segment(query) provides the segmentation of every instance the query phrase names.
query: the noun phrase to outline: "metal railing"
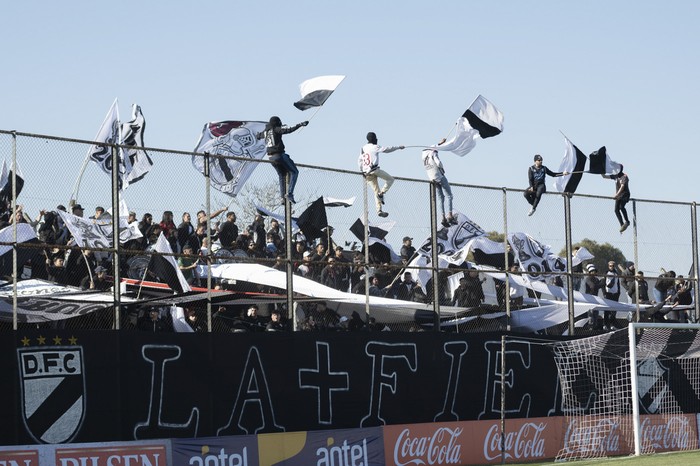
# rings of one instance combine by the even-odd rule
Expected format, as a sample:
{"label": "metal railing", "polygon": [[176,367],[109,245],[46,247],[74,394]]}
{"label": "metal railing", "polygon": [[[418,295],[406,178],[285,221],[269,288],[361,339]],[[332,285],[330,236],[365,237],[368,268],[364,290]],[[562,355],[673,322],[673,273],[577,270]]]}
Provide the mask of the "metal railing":
{"label": "metal railing", "polygon": [[[524,231],[563,257],[570,257],[575,244],[595,244],[599,253],[593,261],[599,266],[615,256],[634,262],[637,271],[643,271],[652,289],[656,274],[663,270],[690,271],[684,278],[692,283],[695,308],[691,317],[698,319],[698,255],[696,203],[641,199],[632,199],[628,205],[633,228],[620,235],[613,213],[613,201],[610,197],[576,194],[545,193],[536,214],[530,218],[526,214],[529,206],[522,197],[522,189],[452,183],[455,210],[461,212],[507,246],[507,234]],[[145,178],[123,192],[130,211],[135,211],[137,219],[147,212],[156,219],[159,212],[236,211],[240,230],[253,223],[256,207],[263,207],[283,215],[287,226],[304,210],[304,206],[320,196],[348,198],[362,193],[362,201],[346,208],[327,207],[328,225],[334,229],[319,240],[342,246],[344,256],[357,261],[342,265],[350,270],[365,268],[364,289],[367,315],[372,316],[368,290],[370,269],[391,279],[406,267],[404,263],[379,263],[369,251],[367,239],[354,237],[349,231],[358,218],[375,226],[385,220],[375,217],[372,206],[373,195],[359,172],[299,164],[300,176],[296,191],[297,205],[280,204],[275,173],[268,160],[261,160],[239,195],[234,199],[212,189],[209,180],[192,167],[191,159],[208,155],[144,147],[153,161],[153,169]],[[8,163],[13,180],[20,172],[24,181],[22,191],[14,181],[8,205],[2,206],[5,216],[21,215],[31,222],[40,221],[39,212],[56,210],[50,206],[69,205],[73,177],[79,173],[85,154],[96,142],[0,130],[0,153]],[[30,276],[42,276],[36,272],[45,266],[44,260],[66,251],[107,255],[113,281],[113,306],[89,319],[84,316],[59,324],[116,329],[128,327],[134,318],[132,307],[124,313],[119,284],[129,273],[133,258],[144,254],[144,250],[120,245],[116,228],[112,239],[113,247],[101,248],[44,243],[34,244],[18,242],[15,228],[11,240],[0,241],[0,247],[12,249],[12,273],[3,278],[12,283],[12,322],[0,322],[0,328],[19,328],[17,283]],[[438,328],[442,311],[450,300],[446,290],[446,276],[465,270],[459,267],[440,267],[436,242],[440,227],[435,188],[428,181],[398,177],[387,195],[387,207],[395,224],[385,238],[398,251],[404,236],[432,244],[432,258],[428,267],[434,280],[425,290],[424,304],[434,313],[433,324]],[[72,200],[82,205],[111,207],[114,218],[120,213],[117,174],[114,169],[111,178],[89,164],[84,175],[81,198]],[[296,259],[287,252],[293,250],[292,230],[286,227],[284,263],[288,283],[284,299],[290,320],[293,307],[301,302],[292,291]],[[565,272],[546,272],[545,280],[561,277],[569,294],[570,317],[567,330],[574,333],[573,296],[574,283],[584,278],[568,266]],[[207,331],[228,330],[225,325],[219,328],[219,314],[213,310],[212,291],[216,283],[210,272],[199,284],[210,291],[204,310]],[[485,283],[486,309],[503,309],[511,316],[510,300],[505,298],[499,307],[495,285],[491,281]],[[23,273],[18,252],[38,247],[44,257],[32,261],[31,270]],[[228,260],[274,265],[275,256],[262,257],[235,257]],[[478,319],[459,330],[495,329]],[[415,329],[415,323],[382,322],[396,329]],[[211,232],[216,229],[216,222],[207,216],[207,238],[212,245]],[[107,144],[115,156],[119,146]],[[495,328],[508,330],[507,321]],[[250,161],[249,159],[222,156],[227,159]],[[506,291],[510,272],[506,270]]]}

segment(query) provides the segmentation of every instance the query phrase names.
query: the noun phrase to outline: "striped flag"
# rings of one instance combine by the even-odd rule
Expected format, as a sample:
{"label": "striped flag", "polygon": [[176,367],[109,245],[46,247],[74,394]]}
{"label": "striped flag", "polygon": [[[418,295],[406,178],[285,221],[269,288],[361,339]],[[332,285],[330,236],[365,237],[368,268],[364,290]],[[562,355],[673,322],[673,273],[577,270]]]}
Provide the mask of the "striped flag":
{"label": "striped flag", "polygon": [[622,165],[611,160],[608,154],[605,145],[598,150],[591,153],[589,157],[590,161],[589,168],[589,172],[595,174],[616,174],[620,172]]}
{"label": "striped flag", "polygon": [[169,285],[172,290],[177,294],[191,291],[191,288],[184,277],[175,259],[171,254],[173,253],[169,243],[162,232],[161,232],[155,246],[154,251],[161,254],[152,254],[148,268],[152,272],[161,280]]}
{"label": "striped flag", "polygon": [[302,111],[314,107],[322,106],[334,91],[345,78],[345,76],[339,75],[330,75],[312,78],[301,83],[300,86],[301,99],[293,104],[295,107]]}
{"label": "striped flag", "polygon": [[498,135],[503,131],[503,115],[492,103],[482,96],[480,94],[463,115],[467,120],[472,128],[478,131],[480,137],[484,139]]}
{"label": "striped flag", "polygon": [[449,151],[459,156],[463,156],[469,153],[475,147],[477,140],[492,137],[500,134],[503,130],[503,115],[492,103],[482,96],[480,94],[459,119],[456,124],[456,131],[454,136],[443,144],[432,146],[433,149],[443,151]]}
{"label": "striped flag", "polygon": [[573,193],[575,192],[581,180],[587,159],[586,155],[581,152],[568,138],[564,137],[565,141],[565,153],[559,168],[558,172],[568,172],[571,174],[554,178],[553,184],[556,191],[560,192]]}

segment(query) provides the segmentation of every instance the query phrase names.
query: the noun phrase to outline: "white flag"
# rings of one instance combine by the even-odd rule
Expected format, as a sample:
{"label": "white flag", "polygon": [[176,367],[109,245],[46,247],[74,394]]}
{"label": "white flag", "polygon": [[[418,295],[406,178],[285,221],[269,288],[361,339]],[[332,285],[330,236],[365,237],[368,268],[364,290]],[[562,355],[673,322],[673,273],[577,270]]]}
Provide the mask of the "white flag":
{"label": "white flag", "polygon": [[[120,129],[118,105],[117,99],[115,99],[102,124],[95,139],[95,142],[109,144],[118,144],[120,140]],[[97,145],[90,146],[87,157],[97,163],[100,168],[106,173],[111,174],[112,166],[112,146]]]}
{"label": "white flag", "polygon": [[[257,166],[257,161],[265,156],[266,150],[264,139],[257,140],[256,135],[265,129],[265,122],[243,121],[221,121],[205,124],[194,152],[210,154],[209,172],[212,187],[224,193],[235,197],[240,191],[252,172]],[[192,156],[192,163],[197,170],[204,174],[204,156]],[[220,156],[231,156],[240,157],[245,160],[237,160]]]}

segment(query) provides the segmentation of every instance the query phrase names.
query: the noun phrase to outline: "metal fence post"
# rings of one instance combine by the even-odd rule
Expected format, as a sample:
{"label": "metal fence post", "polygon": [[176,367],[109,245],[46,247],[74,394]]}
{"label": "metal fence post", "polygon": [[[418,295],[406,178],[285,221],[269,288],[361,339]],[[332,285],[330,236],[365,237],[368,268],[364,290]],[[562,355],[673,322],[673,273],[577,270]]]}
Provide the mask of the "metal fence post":
{"label": "metal fence post", "polygon": [[[639,258],[638,253],[638,232],[637,221],[636,204],[636,200],[632,199],[632,213],[633,219],[632,223],[633,229],[633,242],[634,252],[635,274],[637,270],[640,270]],[[639,291],[638,280],[636,280],[636,277],[632,277],[635,279],[635,300],[636,306],[635,315],[636,317],[635,322],[640,322],[641,318],[641,314],[639,300]]]}
{"label": "metal fence post", "polygon": [[694,286],[694,322],[698,322],[700,318],[700,278],[699,271],[700,267],[698,263],[698,249],[697,226],[697,219],[696,202],[692,202],[691,207],[691,219],[692,223],[691,227],[692,237],[693,272],[695,281]]}
{"label": "metal fence post", "polygon": [[[508,230],[507,207],[507,188],[503,187],[502,189],[503,195],[503,211],[504,233],[504,260],[505,284],[503,294],[504,292],[504,302],[506,310],[506,331],[511,331],[511,318],[510,295],[510,285],[509,254]],[[496,289],[496,296],[498,301],[498,289]]]}
{"label": "metal fence post", "polygon": [[120,288],[121,282],[120,278],[119,241],[120,214],[119,209],[119,196],[120,190],[119,181],[119,172],[120,162],[119,153],[120,149],[116,146],[112,144],[111,148],[112,174],[112,236],[113,246],[112,250],[113,258],[113,285],[114,307],[114,329],[120,330]]}
{"label": "metal fence post", "polygon": [[[18,304],[17,297],[18,266],[17,249],[17,223],[16,219],[13,219],[13,245],[12,264],[13,270],[12,274],[13,286],[13,330],[18,330],[18,317],[17,308]],[[13,174],[12,181],[12,194],[11,211],[13,216],[15,215],[17,208],[16,175],[16,131],[12,131],[12,170]]]}
{"label": "metal fence post", "polygon": [[362,184],[363,198],[363,214],[364,226],[363,243],[364,251],[365,273],[365,320],[369,326],[370,311],[369,300],[369,241],[368,236],[369,232],[368,219],[368,197],[366,177],[364,174],[361,180]]}
{"label": "metal fence post", "polygon": [[207,313],[207,329],[210,334],[212,332],[213,322],[211,297],[212,289],[212,275],[211,270],[213,257],[211,243],[211,221],[210,217],[211,209],[211,198],[210,161],[210,157],[207,152],[204,157],[205,197],[206,225],[206,234],[208,251],[207,252],[207,257],[205,258],[207,266],[207,303],[206,307]]}
{"label": "metal fence post", "polygon": [[565,224],[566,257],[567,257],[566,263],[567,293],[569,320],[569,334],[573,336],[575,331],[575,313],[573,293],[572,261],[573,261],[572,247],[571,218],[570,195],[567,193],[563,193],[564,204]]}
{"label": "metal fence post", "polygon": [[440,316],[439,293],[439,272],[438,267],[439,262],[438,258],[437,233],[437,214],[436,191],[436,184],[431,182],[429,186],[430,210],[431,220],[430,224],[431,228],[431,252],[433,291],[433,293],[434,328],[436,332],[440,332]]}
{"label": "metal fence post", "polygon": [[[287,297],[286,301],[287,309],[287,318],[293,320],[294,329],[297,330],[296,325],[296,316],[294,311],[293,280],[294,272],[293,268],[292,247],[292,212],[291,203],[288,196],[283,197],[285,212],[285,224],[287,227],[285,230],[285,240],[287,255],[286,273],[287,291]],[[288,171],[285,177],[285,192],[289,194],[290,175]]]}

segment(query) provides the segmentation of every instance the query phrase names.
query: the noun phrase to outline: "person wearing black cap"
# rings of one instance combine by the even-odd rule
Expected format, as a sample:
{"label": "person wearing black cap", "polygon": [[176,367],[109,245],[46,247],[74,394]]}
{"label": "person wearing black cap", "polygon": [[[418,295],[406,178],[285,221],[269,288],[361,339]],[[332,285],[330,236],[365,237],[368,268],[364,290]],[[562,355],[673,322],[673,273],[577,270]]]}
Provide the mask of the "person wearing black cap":
{"label": "person wearing black cap", "polygon": [[524,196],[530,205],[532,206],[528,214],[529,217],[534,214],[539,203],[541,196],[546,190],[545,179],[547,175],[554,177],[564,176],[570,174],[567,172],[553,172],[542,164],[543,160],[542,156],[537,153],[534,157],[534,164],[528,168],[528,172],[529,186],[524,193]]}
{"label": "person wearing black cap", "polygon": [[77,216],[79,217],[83,217],[84,210],[82,206],[80,204],[76,204],[72,206],[72,214]]}
{"label": "person wearing black cap", "polygon": [[614,196],[615,202],[615,214],[620,225],[620,233],[624,232],[629,227],[630,223],[625,206],[630,199],[629,180],[627,175],[623,171],[623,165],[620,165],[619,173],[610,175],[602,174],[602,177],[615,180],[616,184],[616,192]]}
{"label": "person wearing black cap", "polygon": [[415,253],[416,249],[412,245],[412,238],[407,236],[403,237],[403,244],[400,251],[400,255],[403,263],[406,264],[410,261]]}
{"label": "person wearing black cap", "polygon": [[[379,153],[388,153],[406,148],[402,145],[398,146],[379,146],[377,137],[374,132],[367,133],[367,143],[362,147],[360,156],[358,159],[358,165],[363,175],[372,188],[375,194],[375,201],[377,213],[380,217],[387,217],[388,213],[381,210],[384,203],[384,196],[394,182],[394,178],[389,174],[381,169],[379,165]],[[378,178],[384,179],[384,184],[380,190],[378,182]]]}
{"label": "person wearing black cap", "polygon": [[[272,116],[266,125],[265,130],[256,135],[257,139],[264,139],[268,156],[279,176],[280,190],[280,196],[288,200],[292,203],[296,202],[293,195],[298,176],[298,170],[294,162],[291,158],[285,151],[285,146],[282,140],[282,135],[293,132],[302,127],[307,126],[309,122],[305,121],[293,126],[289,127],[282,124],[281,119],[277,116]],[[289,185],[285,191],[285,186],[287,174],[289,174]]]}

